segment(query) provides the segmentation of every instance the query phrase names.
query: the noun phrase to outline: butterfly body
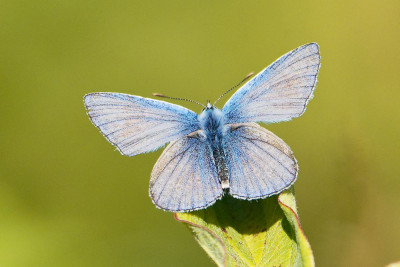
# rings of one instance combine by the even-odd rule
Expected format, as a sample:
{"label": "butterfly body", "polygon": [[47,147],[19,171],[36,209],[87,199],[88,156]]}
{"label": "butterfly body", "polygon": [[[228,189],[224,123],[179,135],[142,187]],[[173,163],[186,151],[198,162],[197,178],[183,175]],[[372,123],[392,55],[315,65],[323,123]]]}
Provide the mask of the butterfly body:
{"label": "butterfly body", "polygon": [[288,188],[297,180],[298,165],[289,146],[281,139],[255,122],[268,123],[286,121],[302,115],[314,91],[320,64],[319,47],[315,42],[302,46],[284,55],[245,84],[229,99],[222,109],[218,109],[209,103],[199,115],[181,106],[157,100],[119,93],[93,93],[85,96],[84,101],[89,116],[93,123],[112,144],[124,155],[132,156],[142,153],[153,151],[164,145],[169,143],[156,163],[151,174],[149,194],[153,202],[157,207],[167,211],[182,212],[203,209],[211,205],[227,193],[236,198],[251,200],[263,198],[279,193]]}
{"label": "butterfly body", "polygon": [[210,147],[218,175],[220,181],[223,189],[229,188],[229,175],[223,146],[224,138],[229,127],[225,123],[224,115],[222,111],[208,103],[206,107],[201,114],[199,114],[198,118],[201,130],[203,135]]}

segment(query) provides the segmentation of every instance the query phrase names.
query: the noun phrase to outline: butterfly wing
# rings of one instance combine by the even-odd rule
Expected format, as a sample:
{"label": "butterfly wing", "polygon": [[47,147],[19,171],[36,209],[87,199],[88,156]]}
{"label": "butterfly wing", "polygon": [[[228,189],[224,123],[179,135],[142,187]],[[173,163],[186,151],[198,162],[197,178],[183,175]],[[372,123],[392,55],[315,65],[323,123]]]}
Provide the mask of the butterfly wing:
{"label": "butterfly wing", "polygon": [[93,123],[107,139],[111,143],[124,155],[133,156],[141,153],[153,151],[165,144],[186,135],[199,129],[197,118],[197,114],[183,107],[162,101],[155,100],[131,95],[116,93],[92,93],[84,96],[84,102],[90,118]]}
{"label": "butterfly wing", "polygon": [[219,181],[216,168],[213,159],[211,147],[204,137],[201,130],[170,143],[159,158],[152,171],[150,183],[150,196],[154,204],[158,207],[164,210],[176,212],[190,211],[205,208],[211,205],[218,199],[222,197],[223,190]]}
{"label": "butterfly wing", "polygon": [[308,101],[312,98],[312,94],[316,84],[320,63],[319,46],[315,43],[311,43],[302,46],[286,54],[258,74],[237,91],[227,102],[223,108],[224,113],[228,123],[264,122],[268,123],[273,122],[287,121],[293,118],[301,116],[304,112]]}
{"label": "butterfly wing", "polygon": [[227,134],[223,144],[229,173],[230,193],[233,197],[244,199],[253,199],[264,198],[281,192],[291,186],[295,181],[297,177],[298,167],[297,162],[289,146],[282,140],[271,132],[267,130],[255,123],[231,125],[231,129]]}

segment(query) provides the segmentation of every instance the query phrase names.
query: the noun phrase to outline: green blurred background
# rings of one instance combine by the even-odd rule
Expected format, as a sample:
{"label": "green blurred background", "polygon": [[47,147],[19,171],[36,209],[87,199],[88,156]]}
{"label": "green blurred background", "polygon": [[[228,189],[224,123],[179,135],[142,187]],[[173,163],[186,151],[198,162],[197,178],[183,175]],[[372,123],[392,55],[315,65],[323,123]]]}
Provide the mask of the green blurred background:
{"label": "green blurred background", "polygon": [[[321,48],[322,64],[317,89],[306,113],[300,118],[290,122],[266,126],[291,146],[301,167],[296,187],[301,222],[312,246],[318,266],[382,266],[400,259],[400,174],[399,159],[400,114],[398,105],[400,97],[400,4],[399,0],[305,1],[150,1],[0,0],[0,121],[0,266],[213,266],[212,262],[195,242],[187,229],[173,219],[173,214],[156,209],[147,194],[150,172],[161,151],[131,158],[121,156],[87,119],[82,101],[85,93],[100,91],[112,91],[149,97],[155,92],[198,100],[215,99],[251,71],[259,71],[290,50],[309,42],[318,42]],[[190,103],[177,102],[200,113],[201,108]]]}

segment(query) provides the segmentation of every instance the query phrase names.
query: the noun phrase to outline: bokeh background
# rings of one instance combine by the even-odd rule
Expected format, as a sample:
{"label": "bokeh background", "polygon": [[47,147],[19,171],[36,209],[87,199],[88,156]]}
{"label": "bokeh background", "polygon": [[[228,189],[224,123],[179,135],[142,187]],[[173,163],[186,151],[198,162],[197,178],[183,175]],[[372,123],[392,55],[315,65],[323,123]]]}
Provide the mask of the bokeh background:
{"label": "bokeh background", "polygon": [[[85,113],[82,99],[85,93],[100,91],[113,91],[151,97],[152,91],[202,101],[215,99],[251,71],[259,71],[287,52],[305,43],[318,42],[321,48],[322,64],[315,96],[302,117],[289,122],[265,126],[290,144],[299,162],[300,174],[295,187],[301,222],[312,246],[318,266],[382,266],[400,259],[400,145],[400,78],[400,4],[399,0],[255,1],[154,1],[0,0],[0,266],[214,266],[211,261],[193,239],[189,231],[174,219],[172,214],[156,209],[148,196],[148,183],[151,170],[161,151],[131,158],[122,156],[112,147],[90,122]],[[200,113],[201,108],[190,103],[177,102]]]}

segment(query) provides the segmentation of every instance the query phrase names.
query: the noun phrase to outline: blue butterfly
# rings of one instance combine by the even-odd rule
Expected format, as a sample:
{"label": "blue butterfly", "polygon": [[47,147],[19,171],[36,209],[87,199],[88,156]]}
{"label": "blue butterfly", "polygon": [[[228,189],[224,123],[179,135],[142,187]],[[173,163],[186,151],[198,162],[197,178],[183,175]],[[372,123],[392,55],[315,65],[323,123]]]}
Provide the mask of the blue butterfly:
{"label": "blue butterfly", "polygon": [[90,119],[106,138],[111,143],[124,155],[132,156],[156,150],[167,143],[169,143],[153,168],[150,181],[150,197],[157,207],[167,211],[184,212],[203,209],[213,204],[227,192],[235,198],[251,200],[264,198],[277,194],[290,187],[297,179],[298,165],[289,146],[281,139],[254,122],[270,123],[288,121],[303,114],[314,90],[320,65],[319,47],[315,42],[302,46],[284,55],[245,84],[230,98],[221,110],[208,103],[199,115],[181,106],[157,100],[119,93],[92,93],[85,96],[84,101]]}

